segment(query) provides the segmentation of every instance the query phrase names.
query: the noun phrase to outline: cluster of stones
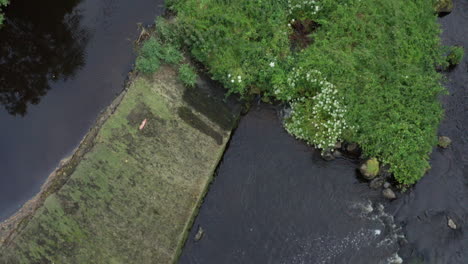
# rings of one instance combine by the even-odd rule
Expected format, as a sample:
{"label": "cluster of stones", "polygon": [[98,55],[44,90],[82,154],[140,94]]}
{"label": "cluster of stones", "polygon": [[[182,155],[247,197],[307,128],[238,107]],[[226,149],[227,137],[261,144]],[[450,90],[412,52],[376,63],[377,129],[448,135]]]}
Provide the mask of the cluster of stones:
{"label": "cluster of stones", "polygon": [[[396,199],[397,197],[390,183],[389,183],[392,176],[387,166],[380,164],[376,157],[372,158],[369,158],[363,161],[359,167],[359,171],[363,179],[369,181],[369,187],[373,189],[382,189],[382,196],[390,200]],[[356,158],[362,158],[360,147],[355,143],[344,143],[338,142],[333,150],[325,151],[322,152],[322,158],[328,161],[341,157],[344,155]],[[452,142],[450,138],[446,136],[439,136],[438,146],[442,148],[448,148]]]}

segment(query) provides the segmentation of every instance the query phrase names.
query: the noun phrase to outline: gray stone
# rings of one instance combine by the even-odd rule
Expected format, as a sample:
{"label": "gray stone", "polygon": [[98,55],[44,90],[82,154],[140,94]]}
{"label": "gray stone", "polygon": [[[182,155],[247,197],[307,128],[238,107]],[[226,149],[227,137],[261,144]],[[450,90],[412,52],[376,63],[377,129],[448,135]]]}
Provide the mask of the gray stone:
{"label": "gray stone", "polygon": [[384,188],[390,188],[391,184],[389,182],[385,182],[383,185]]}
{"label": "gray stone", "polygon": [[447,14],[452,12],[454,6],[452,0],[437,0],[434,7],[435,11],[440,15],[442,15]]}
{"label": "gray stone", "polygon": [[448,148],[450,146],[452,142],[450,138],[446,136],[439,136],[438,145],[440,147],[444,148]]}
{"label": "gray stone", "polygon": [[335,145],[335,149],[341,149],[342,145],[342,143],[341,142],[337,142]]}
{"label": "gray stone", "polygon": [[380,177],[376,177],[378,178],[374,178],[369,184],[369,187],[373,189],[377,189],[381,188],[384,183],[384,178]]}
{"label": "gray stone", "polygon": [[396,195],[390,188],[386,188],[382,191],[382,195],[386,198],[391,200],[396,199]]}
{"label": "gray stone", "polygon": [[358,145],[355,143],[350,143],[346,145],[346,149],[347,151],[353,153],[351,152],[356,152],[358,149]]}
{"label": "gray stone", "polygon": [[334,155],[329,151],[328,150],[323,152],[322,151],[321,156],[322,158],[327,161],[330,161],[335,159]]}
{"label": "gray stone", "polygon": [[389,172],[389,166],[387,165],[381,165],[379,171],[379,175],[384,178],[389,178],[393,175]]}
{"label": "gray stone", "polygon": [[198,229],[198,230],[194,238],[195,241],[197,241],[201,240],[204,234],[204,231],[202,227],[200,225]]}
{"label": "gray stone", "polygon": [[338,158],[342,157],[342,153],[340,151],[336,150],[333,152],[333,156],[336,158]]}
{"label": "gray stone", "polygon": [[448,218],[448,222],[447,224],[450,228],[454,230],[457,229],[457,226],[454,221],[450,218]]}

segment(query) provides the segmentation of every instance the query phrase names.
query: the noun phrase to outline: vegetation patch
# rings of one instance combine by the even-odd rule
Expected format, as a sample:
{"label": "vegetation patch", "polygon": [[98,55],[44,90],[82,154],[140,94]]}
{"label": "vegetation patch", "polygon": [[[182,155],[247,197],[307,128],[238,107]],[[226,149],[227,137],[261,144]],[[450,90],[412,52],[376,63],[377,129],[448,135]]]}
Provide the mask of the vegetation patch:
{"label": "vegetation patch", "polygon": [[4,19],[4,15],[1,11],[2,11],[1,9],[9,4],[9,0],[0,0],[0,26],[3,24]]}
{"label": "vegetation patch", "polygon": [[464,48],[460,46],[452,46],[448,48],[448,52],[447,54],[446,61],[448,65],[448,67],[453,67],[457,65],[463,60],[464,52]]}
{"label": "vegetation patch", "polygon": [[393,1],[377,0],[312,0],[252,1],[183,0],[179,1],[167,1],[168,9],[177,16],[169,20],[159,19],[161,40],[174,43],[203,65],[213,78],[222,83],[229,92],[247,96],[253,93],[262,95],[265,101],[282,101],[291,107],[290,115],[285,124],[286,129],[295,136],[326,151],[331,151],[338,140],[358,143],[366,156],[373,157],[390,166],[390,170],[401,184],[408,185],[415,183],[429,167],[428,160],[431,151],[436,142],[436,130],[443,112],[437,97],[445,91],[440,83],[441,76],[434,68],[444,63],[443,49],[440,44],[439,29],[434,11],[435,2],[423,0],[397,0]]}

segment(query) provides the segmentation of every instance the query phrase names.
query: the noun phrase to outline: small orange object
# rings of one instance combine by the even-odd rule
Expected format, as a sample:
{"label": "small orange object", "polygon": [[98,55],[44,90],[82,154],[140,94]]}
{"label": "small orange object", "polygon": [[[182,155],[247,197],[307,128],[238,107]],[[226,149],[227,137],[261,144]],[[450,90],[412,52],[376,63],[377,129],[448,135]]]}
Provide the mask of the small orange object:
{"label": "small orange object", "polygon": [[147,119],[144,119],[139,127],[139,130],[142,130],[145,126],[147,122]]}

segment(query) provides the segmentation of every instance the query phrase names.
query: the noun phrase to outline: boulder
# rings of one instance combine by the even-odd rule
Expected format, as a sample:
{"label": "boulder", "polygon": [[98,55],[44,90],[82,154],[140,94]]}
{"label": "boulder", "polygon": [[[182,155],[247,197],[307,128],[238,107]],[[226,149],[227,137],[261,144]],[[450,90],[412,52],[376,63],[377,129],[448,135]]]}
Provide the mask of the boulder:
{"label": "boulder", "polygon": [[437,0],[434,7],[436,13],[440,15],[445,15],[451,13],[453,9],[454,5],[452,0]]}
{"label": "boulder", "polygon": [[365,179],[370,180],[374,179],[378,174],[379,172],[379,163],[377,159],[375,158],[371,158],[364,162],[359,168],[360,172]]}
{"label": "boulder", "polygon": [[386,198],[391,200],[396,199],[396,195],[390,188],[386,188],[382,191],[382,195]]}
{"label": "boulder", "polygon": [[321,156],[324,160],[329,161],[330,161],[335,159],[335,156],[330,152],[332,151],[326,150],[324,151],[322,151]]}
{"label": "boulder", "polygon": [[384,183],[384,178],[380,177],[376,177],[378,178],[374,178],[369,184],[369,187],[373,189],[377,189],[381,188]]}
{"label": "boulder", "polygon": [[448,218],[448,222],[447,224],[450,228],[454,230],[458,228],[457,227],[454,221],[450,218]]}
{"label": "boulder", "polygon": [[342,147],[342,143],[341,142],[337,142],[335,145],[335,149],[341,149]]}
{"label": "boulder", "polygon": [[379,174],[381,177],[386,178],[390,178],[392,177],[392,173],[389,170],[389,165],[381,165],[380,167]]}
{"label": "boulder", "polygon": [[204,234],[204,231],[202,227],[200,225],[198,229],[198,230],[194,238],[195,241],[197,241],[201,240]]}
{"label": "boulder", "polygon": [[354,143],[350,143],[346,145],[346,151],[350,152],[351,153],[356,152],[358,149],[358,144]]}
{"label": "boulder", "polygon": [[333,151],[333,155],[335,158],[339,158],[342,157],[342,153],[338,150],[334,150],[336,151]]}
{"label": "boulder", "polygon": [[448,148],[451,144],[452,142],[450,138],[446,136],[439,136],[438,142],[438,146],[442,148]]}

